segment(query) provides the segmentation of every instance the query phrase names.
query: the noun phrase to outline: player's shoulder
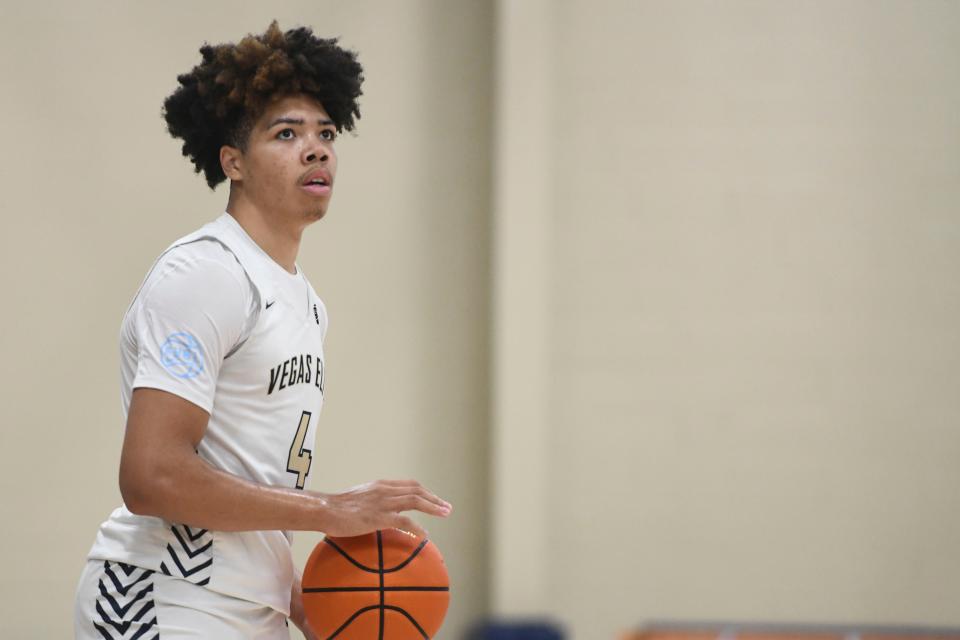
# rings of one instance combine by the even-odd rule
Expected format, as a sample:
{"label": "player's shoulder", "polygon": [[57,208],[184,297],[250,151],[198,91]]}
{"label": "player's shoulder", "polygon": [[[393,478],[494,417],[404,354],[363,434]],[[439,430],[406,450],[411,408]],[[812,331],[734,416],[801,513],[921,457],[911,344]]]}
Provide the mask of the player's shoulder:
{"label": "player's shoulder", "polygon": [[173,268],[188,271],[201,271],[208,270],[223,271],[242,279],[246,279],[244,268],[238,255],[235,250],[220,238],[206,234],[200,235],[202,231],[182,238],[173,244],[158,258],[156,266],[169,270]]}
{"label": "player's shoulder", "polygon": [[209,295],[211,299],[221,299],[222,295],[239,294],[244,300],[256,295],[242,266],[232,251],[224,244],[213,238],[205,237],[173,245],[162,254],[145,280],[142,293],[148,295],[152,292],[163,290],[178,290],[182,296],[189,291]]}
{"label": "player's shoulder", "polygon": [[158,265],[207,265],[216,264],[222,266],[226,271],[239,274],[243,273],[243,269],[236,255],[226,244],[212,237],[204,237],[173,245],[160,256]]}

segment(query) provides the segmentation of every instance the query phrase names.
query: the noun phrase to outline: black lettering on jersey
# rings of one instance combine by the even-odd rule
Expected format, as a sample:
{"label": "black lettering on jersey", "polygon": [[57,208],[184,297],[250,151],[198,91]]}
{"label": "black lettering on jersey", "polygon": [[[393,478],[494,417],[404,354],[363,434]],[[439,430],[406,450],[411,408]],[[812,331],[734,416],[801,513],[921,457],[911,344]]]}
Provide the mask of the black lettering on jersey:
{"label": "black lettering on jersey", "polygon": [[297,384],[305,382],[304,361],[304,356],[300,355],[299,359],[298,368],[298,372],[296,380]]}
{"label": "black lettering on jersey", "polygon": [[322,359],[317,358],[317,363],[315,379],[315,386],[320,389],[321,393],[323,393],[324,385],[324,364]]}
{"label": "black lettering on jersey", "polygon": [[290,360],[290,373],[287,386],[291,386],[297,383],[298,370],[297,366],[298,364],[298,360],[297,356],[293,356]]}
{"label": "black lettering on jersey", "polygon": [[279,379],[280,371],[280,367],[278,366],[271,369],[270,374],[270,382],[268,390],[268,395],[272,394],[277,383]]}
{"label": "black lettering on jersey", "polygon": [[267,395],[295,385],[305,383],[309,384],[312,382],[323,394],[324,382],[324,364],[322,358],[318,356],[314,357],[310,354],[299,354],[291,357],[270,370],[270,377]]}

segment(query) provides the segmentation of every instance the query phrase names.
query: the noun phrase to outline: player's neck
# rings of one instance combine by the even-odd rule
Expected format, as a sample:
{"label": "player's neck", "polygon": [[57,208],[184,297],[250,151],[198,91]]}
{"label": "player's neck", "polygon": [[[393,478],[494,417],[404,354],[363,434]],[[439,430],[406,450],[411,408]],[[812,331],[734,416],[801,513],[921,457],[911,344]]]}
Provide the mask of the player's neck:
{"label": "player's neck", "polygon": [[280,216],[271,215],[261,210],[254,203],[231,190],[226,211],[233,216],[255,243],[288,273],[296,274],[296,261],[304,227],[291,225]]}

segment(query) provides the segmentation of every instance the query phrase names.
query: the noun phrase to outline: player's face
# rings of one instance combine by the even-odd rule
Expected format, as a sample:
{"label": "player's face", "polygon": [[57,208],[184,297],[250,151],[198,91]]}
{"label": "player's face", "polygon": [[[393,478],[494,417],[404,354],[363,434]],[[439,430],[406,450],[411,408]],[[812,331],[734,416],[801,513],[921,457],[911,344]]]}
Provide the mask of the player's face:
{"label": "player's face", "polygon": [[323,218],[329,204],[336,174],[337,162],[334,144],[337,134],[336,128],[321,104],[308,96],[295,95],[279,98],[272,102],[254,125],[243,153],[243,168],[242,185],[245,196],[254,202],[260,210],[307,223]]}

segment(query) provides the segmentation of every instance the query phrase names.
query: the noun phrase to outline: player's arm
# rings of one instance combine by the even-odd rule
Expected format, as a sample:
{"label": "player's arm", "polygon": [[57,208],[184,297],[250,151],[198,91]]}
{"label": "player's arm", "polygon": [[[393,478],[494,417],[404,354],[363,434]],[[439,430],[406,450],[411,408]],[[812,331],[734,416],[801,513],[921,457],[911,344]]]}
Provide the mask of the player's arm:
{"label": "player's arm", "polygon": [[415,481],[379,481],[334,494],[328,494],[261,485],[214,468],[198,456],[196,450],[205,431],[209,416],[204,409],[172,393],[152,388],[136,388],[132,394],[122,451],[119,476],[120,488],[126,506],[135,513],[220,531],[261,530],[313,530],[335,535],[357,535],[382,528],[397,527],[425,537],[426,531],[402,512],[414,510],[436,516],[447,516],[451,506]]}

